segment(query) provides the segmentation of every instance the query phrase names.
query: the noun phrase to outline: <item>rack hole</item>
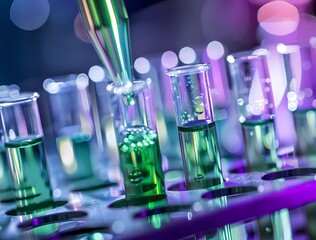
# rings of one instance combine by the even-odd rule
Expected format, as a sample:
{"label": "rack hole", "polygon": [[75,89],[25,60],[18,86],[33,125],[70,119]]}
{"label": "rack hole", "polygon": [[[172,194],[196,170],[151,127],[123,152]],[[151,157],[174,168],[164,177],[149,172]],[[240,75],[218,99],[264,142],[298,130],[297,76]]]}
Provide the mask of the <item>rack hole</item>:
{"label": "rack hole", "polygon": [[203,199],[213,199],[225,196],[238,196],[246,194],[252,192],[257,192],[258,190],[256,186],[235,186],[233,187],[229,187],[218,189],[212,190],[205,193],[202,196]]}
{"label": "rack hole", "polygon": [[271,181],[281,179],[289,179],[297,177],[306,176],[312,176],[316,175],[316,168],[292,168],[294,169],[289,169],[285,170],[272,172],[268,173],[263,176],[262,177],[263,180]]}

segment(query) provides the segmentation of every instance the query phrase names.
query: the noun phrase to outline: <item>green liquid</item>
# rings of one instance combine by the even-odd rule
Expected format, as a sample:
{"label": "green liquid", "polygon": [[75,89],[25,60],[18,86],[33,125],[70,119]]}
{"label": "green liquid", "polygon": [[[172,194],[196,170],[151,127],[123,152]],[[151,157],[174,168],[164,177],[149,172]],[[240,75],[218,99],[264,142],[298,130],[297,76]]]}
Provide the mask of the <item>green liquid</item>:
{"label": "green liquid", "polygon": [[277,168],[281,167],[281,162],[277,154],[277,147],[278,143],[275,134],[275,130],[273,120],[267,121],[246,122],[242,123],[242,130],[244,142],[245,150],[245,156],[247,163],[247,169],[249,172],[256,171],[263,171],[277,167]]}
{"label": "green liquid", "polygon": [[182,126],[178,128],[180,143],[182,153],[186,184],[188,189],[208,188],[223,183],[223,180],[221,168],[220,158],[217,140],[215,122],[209,123],[203,120],[192,122],[187,125]]}
{"label": "green liquid", "polygon": [[93,176],[93,170],[91,160],[91,135],[87,134],[78,134],[74,135],[67,135],[56,138],[59,153],[62,163],[64,170],[67,174],[70,179],[78,179],[85,178]]}
{"label": "green liquid", "polygon": [[295,128],[297,136],[296,146],[295,150],[298,155],[315,155],[316,153],[316,110],[312,109],[313,110],[298,110],[293,112],[293,113]]}
{"label": "green liquid", "polygon": [[9,166],[16,198],[18,207],[23,207],[44,202],[52,202],[52,194],[46,165],[46,161],[43,143],[43,139],[40,137],[33,137],[35,138],[19,139],[6,143],[5,146],[9,160]]}
{"label": "green liquid", "polygon": [[9,190],[11,187],[9,171],[6,154],[5,149],[4,147],[0,147],[0,191],[5,190]]}
{"label": "green liquid", "polygon": [[127,127],[120,135],[119,142],[119,151],[121,166],[123,171],[126,199],[144,198],[162,195],[165,195],[165,191],[163,177],[161,158],[161,154],[159,146],[157,133],[149,128],[144,126]]}

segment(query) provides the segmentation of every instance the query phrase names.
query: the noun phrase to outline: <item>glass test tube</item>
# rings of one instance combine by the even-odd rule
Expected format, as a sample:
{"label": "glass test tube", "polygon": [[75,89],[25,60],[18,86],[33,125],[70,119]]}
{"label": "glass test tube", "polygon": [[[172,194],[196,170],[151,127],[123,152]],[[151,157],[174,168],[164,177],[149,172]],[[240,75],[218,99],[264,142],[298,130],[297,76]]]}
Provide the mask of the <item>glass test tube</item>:
{"label": "glass test tube", "polygon": [[43,134],[40,117],[38,109],[37,100],[40,96],[36,93],[24,93],[14,97],[0,99],[0,105],[1,123],[3,131],[3,135],[10,173],[18,208],[23,208],[28,207],[36,210],[36,205],[46,207],[52,204],[52,195],[46,162],[46,159],[43,142]]}
{"label": "glass test tube", "polygon": [[[3,140],[0,143],[0,191],[2,192],[7,190],[11,190],[12,186],[11,186],[9,170],[7,160],[5,149]],[[0,86],[0,99],[3,98],[8,98],[16,96],[18,96],[20,91],[19,87],[16,85],[4,85]],[[3,130],[0,123],[0,134],[2,134]]]}
{"label": "glass test tube", "polygon": [[294,124],[297,137],[295,147],[296,154],[301,155],[312,155],[316,154],[316,150],[315,146],[316,142],[316,94],[315,71],[315,60],[316,55],[309,46],[290,45],[288,46],[283,45],[278,47],[283,55],[284,64],[287,81],[287,91],[288,109],[292,112],[294,120]]}
{"label": "glass test tube", "polygon": [[[123,174],[126,198],[130,204],[137,204],[139,200],[149,199],[149,201],[161,199],[165,197],[165,192],[162,168],[162,161],[157,132],[155,111],[153,95],[151,88],[151,79],[144,81],[134,81],[132,85],[120,86],[115,86],[114,84],[108,85],[107,89],[111,92],[112,98],[116,105],[112,111],[119,111],[113,114],[115,115],[114,123],[118,128],[118,147],[121,167]],[[131,93],[133,96],[132,100],[130,97]]]}
{"label": "glass test tube", "polygon": [[271,84],[271,78],[270,78],[267,66],[266,57],[267,51],[263,50],[256,53],[246,52],[241,52],[227,57],[234,87],[237,95],[237,104],[239,112],[239,120],[241,124],[244,143],[246,163],[247,162],[247,171],[262,171],[276,167],[281,167],[281,162],[278,157],[277,152],[278,143],[276,137],[274,123],[274,101]]}
{"label": "glass test tube", "polygon": [[188,189],[195,189],[211,187],[223,183],[223,179],[221,167],[220,157],[217,139],[215,121],[213,113],[209,81],[207,73],[209,66],[208,64],[199,64],[195,65],[190,65],[168,69],[166,72],[170,77],[177,124],[184,168],[186,185]]}
{"label": "glass test tube", "polygon": [[89,78],[84,74],[71,74],[69,75],[46,79],[42,85],[48,94],[51,119],[53,127],[53,131],[56,138],[56,142],[63,169],[66,174],[68,179],[75,180],[91,177],[93,176],[93,167],[91,153],[92,146],[91,142],[93,133],[93,123],[90,110],[90,101],[88,93]]}

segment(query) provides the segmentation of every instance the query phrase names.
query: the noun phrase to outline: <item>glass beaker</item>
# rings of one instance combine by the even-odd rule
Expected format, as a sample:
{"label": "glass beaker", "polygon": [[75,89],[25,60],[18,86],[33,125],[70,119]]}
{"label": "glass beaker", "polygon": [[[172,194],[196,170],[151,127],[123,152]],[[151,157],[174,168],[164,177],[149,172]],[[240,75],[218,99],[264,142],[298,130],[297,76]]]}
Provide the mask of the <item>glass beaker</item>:
{"label": "glass beaker", "polygon": [[15,196],[18,208],[28,207],[36,210],[36,206],[46,207],[52,204],[52,194],[46,162],[46,159],[43,142],[43,134],[37,102],[39,95],[36,93],[24,93],[14,97],[0,98],[0,107],[1,123],[3,131],[3,139],[5,143],[5,148],[8,159],[8,163]]}
{"label": "glass beaker", "polygon": [[170,78],[174,105],[175,110],[183,162],[187,189],[195,189],[211,187],[223,183],[223,180],[219,150],[217,139],[215,121],[213,113],[210,91],[210,85],[207,72],[210,66],[207,64],[199,64],[195,65],[190,65],[168,69],[166,72]]}
{"label": "glass beaker", "polygon": [[58,150],[64,171],[68,179],[77,180],[84,178],[93,177],[94,174],[91,153],[92,155],[92,138],[94,129],[90,109],[91,108],[88,90],[89,78],[84,74],[72,74],[53,78],[49,78],[44,81],[43,86],[48,94],[51,120]]}
{"label": "glass beaker", "polygon": [[247,162],[247,171],[262,171],[273,168],[278,167],[282,165],[277,153],[278,142],[276,136],[274,122],[274,101],[269,73],[267,65],[267,51],[263,49],[252,52],[240,52],[227,57],[234,88],[237,96],[237,103],[239,115],[239,120],[241,124],[244,143],[246,163]]}
{"label": "glass beaker", "polygon": [[292,112],[293,116],[296,135],[295,153],[299,155],[316,155],[316,150],[315,146],[316,142],[316,94],[315,71],[315,61],[316,54],[312,51],[312,47],[308,46],[290,45],[280,45],[278,47],[279,52],[283,54],[283,59],[287,82],[287,93],[288,109]]}
{"label": "glass beaker", "polygon": [[126,198],[129,204],[137,204],[138,200],[148,199],[148,201],[161,199],[165,197],[164,179],[162,169],[162,161],[157,132],[156,119],[153,95],[151,87],[151,79],[144,81],[134,81],[133,84],[122,86],[108,85],[107,89],[110,91],[112,100],[115,105],[113,108],[115,118],[114,122],[118,131],[118,148],[121,168],[123,173]]}

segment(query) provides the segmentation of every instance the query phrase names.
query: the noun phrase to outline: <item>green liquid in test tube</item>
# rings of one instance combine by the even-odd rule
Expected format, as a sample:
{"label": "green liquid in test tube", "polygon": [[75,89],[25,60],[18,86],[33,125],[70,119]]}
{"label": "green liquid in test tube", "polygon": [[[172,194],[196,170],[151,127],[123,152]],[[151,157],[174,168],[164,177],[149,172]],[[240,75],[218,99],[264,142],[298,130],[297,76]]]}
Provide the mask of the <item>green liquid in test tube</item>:
{"label": "green liquid in test tube", "polygon": [[215,122],[209,123],[203,120],[192,122],[178,127],[179,137],[181,146],[183,146],[182,150],[184,167],[185,171],[189,177],[190,174],[192,176],[188,178],[187,186],[189,189],[206,188],[222,183],[220,159],[219,151],[216,138],[216,133]]}
{"label": "green liquid in test tube", "polygon": [[[13,178],[13,185],[15,189],[16,195],[19,198],[30,198],[31,196],[30,202],[32,201],[32,197],[36,197],[36,202],[52,201],[51,192],[48,175],[46,173],[46,162],[44,150],[43,141],[41,137],[39,138],[33,137],[35,138],[19,139],[5,143],[5,147],[6,147],[9,158],[9,162],[10,168],[12,172]],[[43,179],[43,181],[38,181],[38,179]]]}
{"label": "green liquid in test tube", "polygon": [[221,163],[217,138],[216,133],[216,124],[213,112],[209,83],[207,72],[210,66],[207,64],[198,64],[194,65],[189,65],[168,69],[166,72],[170,78],[179,136],[186,184],[188,190],[200,189],[214,187],[223,183],[224,181],[221,168]]}
{"label": "green liquid in test tube", "polygon": [[118,86],[131,84],[133,80],[129,34],[129,28],[128,17],[123,0],[77,0],[79,8],[84,24],[86,30],[102,62],[107,69],[114,84]]}
{"label": "green liquid in test tube", "polygon": [[161,167],[161,155],[159,147],[158,138],[156,131],[152,130],[148,127],[142,126],[133,126],[125,129],[120,135],[121,139],[119,141],[119,151],[124,178],[126,195],[129,199],[150,196],[165,196],[163,179],[163,175]]}
{"label": "green liquid in test tube", "polygon": [[36,211],[40,211],[52,207],[54,203],[49,178],[43,140],[43,133],[37,105],[37,100],[40,96],[36,93],[24,93],[17,96],[1,99],[0,104],[1,126],[3,130],[4,145],[7,157],[8,167],[11,179],[14,197],[16,205],[16,212],[22,216],[28,212],[32,213]]}
{"label": "green liquid in test tube", "polygon": [[[125,193],[128,205],[138,205],[144,203],[156,201],[166,198],[162,165],[162,157],[159,145],[153,96],[151,79],[145,81],[135,81],[130,87],[122,86],[115,86],[112,84],[108,90],[112,93],[119,111],[116,115],[115,123],[119,130],[117,141],[120,160],[120,165],[123,173]],[[133,101],[128,103],[127,96],[130,92],[133,97]]]}

